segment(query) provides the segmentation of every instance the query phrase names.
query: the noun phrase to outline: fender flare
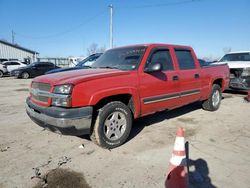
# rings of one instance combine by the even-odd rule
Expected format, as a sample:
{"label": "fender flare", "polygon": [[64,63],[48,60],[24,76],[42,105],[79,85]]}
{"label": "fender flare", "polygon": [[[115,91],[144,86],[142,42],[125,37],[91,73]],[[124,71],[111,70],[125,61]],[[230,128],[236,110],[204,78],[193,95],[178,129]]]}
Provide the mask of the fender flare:
{"label": "fender flare", "polygon": [[120,88],[115,88],[104,90],[103,90],[92,95],[89,101],[89,104],[87,105],[93,106],[97,104],[100,101],[105,98],[115,96],[117,95],[128,94],[132,96],[134,105],[134,118],[138,118],[140,115],[141,110],[140,105],[140,100],[138,92],[136,88],[132,87],[118,87]]}

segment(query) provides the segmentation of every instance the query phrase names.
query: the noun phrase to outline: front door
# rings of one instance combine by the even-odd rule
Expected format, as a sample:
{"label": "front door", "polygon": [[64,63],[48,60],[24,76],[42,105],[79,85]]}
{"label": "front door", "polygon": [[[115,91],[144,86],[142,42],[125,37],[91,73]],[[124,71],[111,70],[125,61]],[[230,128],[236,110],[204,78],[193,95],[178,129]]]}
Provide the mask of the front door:
{"label": "front door", "polygon": [[141,72],[139,76],[139,80],[140,82],[139,86],[141,102],[141,114],[144,115],[148,114],[153,113],[160,110],[169,109],[179,106],[180,96],[179,98],[180,87],[178,78],[179,78],[174,66],[173,61],[171,57],[169,49],[163,48],[157,48],[152,50],[147,60],[144,70],[150,65],[158,63],[162,64],[162,69],[163,70],[149,73],[145,72]]}

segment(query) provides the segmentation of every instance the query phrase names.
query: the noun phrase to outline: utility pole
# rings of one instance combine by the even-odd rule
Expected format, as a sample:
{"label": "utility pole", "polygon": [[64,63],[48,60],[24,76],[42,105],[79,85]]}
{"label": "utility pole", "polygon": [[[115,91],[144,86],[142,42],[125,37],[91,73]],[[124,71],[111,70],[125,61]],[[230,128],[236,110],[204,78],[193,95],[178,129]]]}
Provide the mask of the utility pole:
{"label": "utility pole", "polygon": [[112,47],[113,49],[113,5],[111,4],[109,5],[110,11],[110,45],[109,43],[111,49]]}
{"label": "utility pole", "polygon": [[12,31],[12,44],[16,43],[15,42],[15,34],[13,30]]}

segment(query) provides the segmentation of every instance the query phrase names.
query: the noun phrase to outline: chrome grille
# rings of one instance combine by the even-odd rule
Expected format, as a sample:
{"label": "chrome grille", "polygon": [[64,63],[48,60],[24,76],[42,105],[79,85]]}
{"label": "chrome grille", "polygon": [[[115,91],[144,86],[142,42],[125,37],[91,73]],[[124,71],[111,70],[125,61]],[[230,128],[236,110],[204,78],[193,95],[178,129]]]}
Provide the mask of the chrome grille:
{"label": "chrome grille", "polygon": [[[33,82],[31,88],[33,89],[30,91],[34,90],[41,91],[49,92],[51,88],[51,85],[46,83],[43,83]],[[31,93],[31,97],[35,99],[36,100],[43,102],[46,102],[47,104],[49,97],[44,96],[40,96],[40,95],[33,92],[31,92]]]}
{"label": "chrome grille", "polygon": [[51,85],[46,83],[42,83],[34,82],[32,84],[32,88],[34,89],[38,89],[44,91],[50,91],[51,87]]}

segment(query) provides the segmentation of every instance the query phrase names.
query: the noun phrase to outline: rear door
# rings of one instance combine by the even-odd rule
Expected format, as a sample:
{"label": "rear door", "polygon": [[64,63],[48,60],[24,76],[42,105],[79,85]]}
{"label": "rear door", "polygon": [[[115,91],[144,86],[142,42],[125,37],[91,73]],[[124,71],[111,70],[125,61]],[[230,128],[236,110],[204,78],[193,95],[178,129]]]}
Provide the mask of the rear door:
{"label": "rear door", "polygon": [[35,77],[36,76],[37,76],[45,74],[45,72],[46,72],[53,69],[54,65],[50,63],[44,62],[42,63],[40,63],[36,65]]}
{"label": "rear door", "polygon": [[144,71],[150,64],[160,63],[162,66],[162,71],[153,72],[149,73],[142,71],[139,76],[140,82],[139,86],[141,103],[141,114],[144,115],[148,114],[165,109],[170,109],[180,105],[180,99],[179,95],[180,87],[178,79],[178,74],[175,70],[175,68],[171,54],[169,48],[155,48],[151,50],[151,51],[144,67]]}
{"label": "rear door", "polygon": [[182,105],[191,103],[192,102],[200,100],[201,94],[201,90],[200,67],[196,61],[195,62],[196,58],[195,55],[192,50],[186,49],[175,49],[176,60],[177,60],[179,67],[179,75],[181,94],[180,92],[181,98],[181,103]]}
{"label": "rear door", "polygon": [[46,63],[46,66],[44,70],[43,74],[48,71],[55,69],[55,65],[52,63]]}

